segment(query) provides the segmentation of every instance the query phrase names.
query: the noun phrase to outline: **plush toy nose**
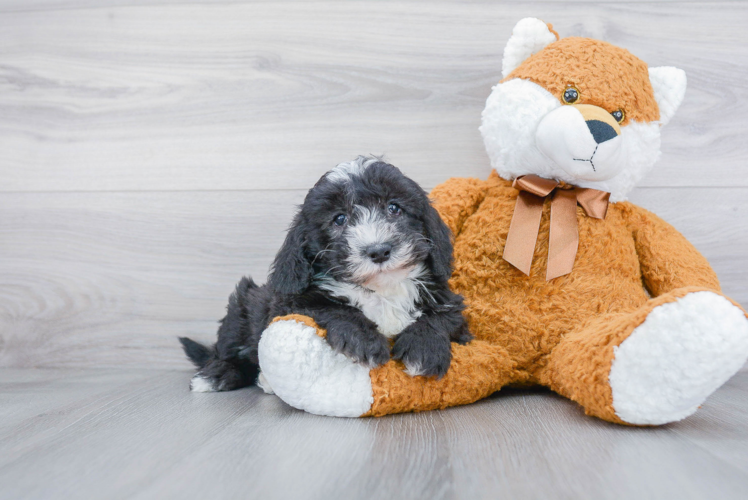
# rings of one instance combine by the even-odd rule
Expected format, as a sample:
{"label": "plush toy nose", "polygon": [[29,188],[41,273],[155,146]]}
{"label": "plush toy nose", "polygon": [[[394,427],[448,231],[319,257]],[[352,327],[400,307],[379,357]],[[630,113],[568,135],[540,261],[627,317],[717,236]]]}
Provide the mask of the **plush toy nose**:
{"label": "plush toy nose", "polygon": [[602,108],[597,106],[587,104],[571,105],[579,111],[596,143],[600,144],[616,137],[621,133],[620,127],[612,115]]}
{"label": "plush toy nose", "polygon": [[382,263],[386,261],[390,258],[391,251],[392,249],[392,245],[388,243],[381,243],[368,246],[365,250],[366,255],[375,263]]}
{"label": "plush toy nose", "polygon": [[599,144],[614,138],[618,135],[613,127],[606,123],[599,120],[587,120],[586,124],[594,139]]}

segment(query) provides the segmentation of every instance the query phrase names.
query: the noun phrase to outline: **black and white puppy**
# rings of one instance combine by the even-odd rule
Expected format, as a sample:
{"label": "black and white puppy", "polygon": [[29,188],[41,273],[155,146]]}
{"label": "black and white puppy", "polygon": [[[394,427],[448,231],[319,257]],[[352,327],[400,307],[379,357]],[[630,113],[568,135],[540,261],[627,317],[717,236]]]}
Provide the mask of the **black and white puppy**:
{"label": "black and white puppy", "polygon": [[226,317],[221,321],[216,346],[207,347],[186,338],[180,338],[186,354],[200,370],[191,381],[192,391],[227,391],[255,383],[259,374],[258,345],[262,333],[273,317],[296,313],[312,317],[319,326],[327,330],[327,340],[333,349],[371,367],[379,366],[390,359],[390,339],[395,338],[391,356],[403,361],[409,374],[442,377],[447,371],[451,361],[450,341],[465,343],[472,338],[461,313],[464,308],[462,297],[450,291],[447,282],[451,274],[452,245],[449,231],[418,184],[401,173],[399,169],[376,158],[362,156],[351,162],[341,164],[323,176],[309,192],[293,221],[283,245],[275,258],[267,285],[259,287],[248,276],[242,279],[229,299]]}

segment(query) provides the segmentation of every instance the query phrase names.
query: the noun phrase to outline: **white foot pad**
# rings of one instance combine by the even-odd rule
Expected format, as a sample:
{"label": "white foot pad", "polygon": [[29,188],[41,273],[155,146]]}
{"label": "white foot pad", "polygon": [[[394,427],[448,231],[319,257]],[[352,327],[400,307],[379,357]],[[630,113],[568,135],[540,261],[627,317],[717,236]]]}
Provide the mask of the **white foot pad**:
{"label": "white foot pad", "polygon": [[294,407],[314,414],[345,417],[358,417],[370,410],[373,398],[369,369],[332,350],[326,340],[318,336],[314,328],[292,320],[274,322],[263,332],[259,345],[259,360],[264,380],[283,401]]}
{"label": "white foot pad", "polygon": [[741,368],[748,357],[748,320],[740,309],[718,294],[704,291],[692,293],[671,303],[664,304],[655,308],[621,345],[614,349],[615,355],[609,377],[615,412],[624,422],[640,425],[658,425],[680,420],[694,413],[702,402]]}

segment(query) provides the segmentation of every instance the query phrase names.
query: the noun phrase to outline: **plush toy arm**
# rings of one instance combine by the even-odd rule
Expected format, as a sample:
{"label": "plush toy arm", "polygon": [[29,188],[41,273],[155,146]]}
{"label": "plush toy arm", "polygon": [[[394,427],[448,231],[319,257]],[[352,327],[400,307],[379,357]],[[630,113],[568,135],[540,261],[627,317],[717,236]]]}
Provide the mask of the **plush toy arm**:
{"label": "plush toy arm", "polygon": [[430,195],[434,206],[455,237],[459,234],[466,219],[475,212],[482,202],[488,188],[488,182],[473,178],[451,178],[433,189]]}
{"label": "plush toy arm", "polygon": [[630,222],[640,263],[645,286],[653,298],[681,287],[696,286],[715,291],[721,291],[718,278],[706,259],[682,234],[669,224],[649,211],[631,204]]}

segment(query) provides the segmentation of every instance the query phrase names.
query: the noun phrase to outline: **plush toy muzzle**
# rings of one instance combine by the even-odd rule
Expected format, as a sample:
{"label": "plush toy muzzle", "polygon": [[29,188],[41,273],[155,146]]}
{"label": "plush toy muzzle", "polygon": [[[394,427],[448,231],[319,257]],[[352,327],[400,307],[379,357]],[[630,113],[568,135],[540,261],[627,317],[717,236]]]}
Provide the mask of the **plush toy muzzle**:
{"label": "plush toy muzzle", "polygon": [[547,114],[539,123],[535,138],[540,151],[567,173],[575,178],[591,181],[599,181],[609,179],[617,175],[623,168],[626,162],[626,155],[623,154],[621,128],[611,114],[597,106],[587,104],[573,105],[562,106]]}
{"label": "plush toy muzzle", "polygon": [[624,201],[629,193],[658,160],[660,152],[660,130],[670,119],[685,95],[686,77],[684,71],[670,67],[648,68],[646,64],[626,50],[601,41],[575,37],[559,39],[545,23],[536,19],[527,19],[518,23],[505,49],[501,81],[494,87],[484,109],[480,130],[492,165],[502,178],[510,180],[529,174],[611,193],[610,202]]}

